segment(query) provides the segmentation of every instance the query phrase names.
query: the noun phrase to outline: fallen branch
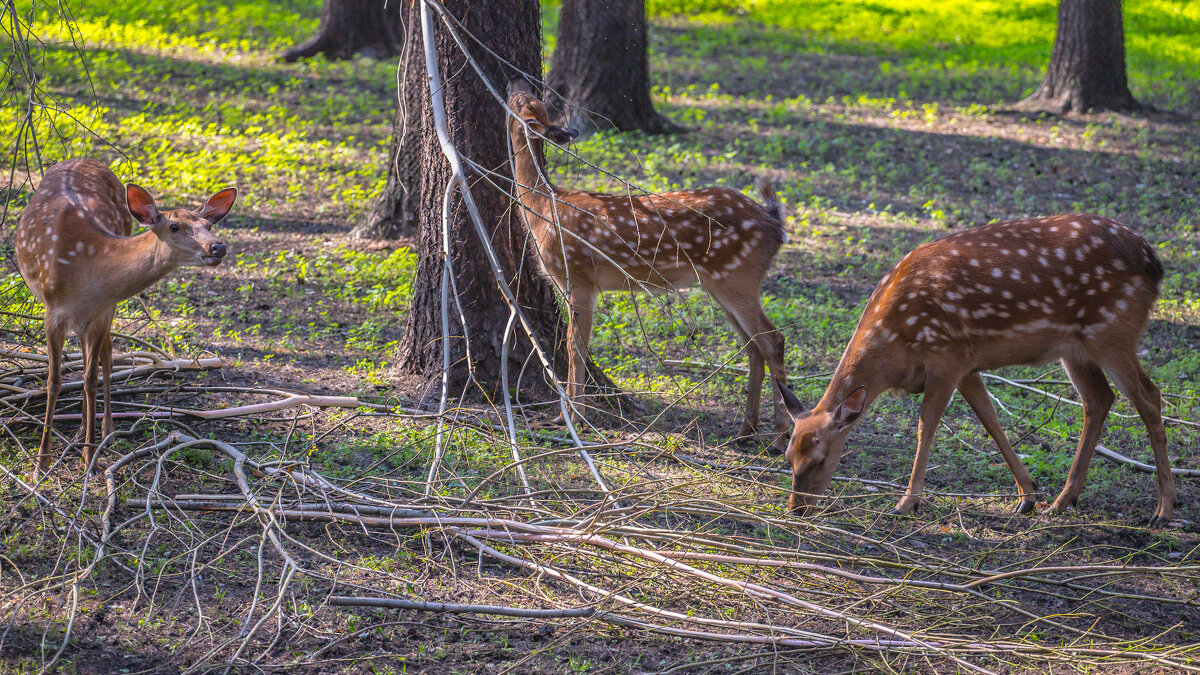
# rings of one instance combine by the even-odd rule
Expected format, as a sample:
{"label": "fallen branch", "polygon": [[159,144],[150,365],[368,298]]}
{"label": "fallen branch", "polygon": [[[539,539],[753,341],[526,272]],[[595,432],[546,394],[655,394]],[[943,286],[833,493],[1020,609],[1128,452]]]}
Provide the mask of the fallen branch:
{"label": "fallen branch", "polygon": [[395,598],[367,598],[348,596],[331,596],[328,604],[335,606],[359,606],[414,610],[443,613],[472,613],[529,618],[548,618],[589,617],[596,613],[596,607],[586,607],[570,609],[538,609],[485,605],[455,604],[419,601]]}

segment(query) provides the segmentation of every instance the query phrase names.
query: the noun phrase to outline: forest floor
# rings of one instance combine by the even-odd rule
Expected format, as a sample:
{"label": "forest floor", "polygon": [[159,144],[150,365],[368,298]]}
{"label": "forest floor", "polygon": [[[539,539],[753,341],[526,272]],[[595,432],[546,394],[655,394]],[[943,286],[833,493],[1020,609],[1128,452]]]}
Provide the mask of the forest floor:
{"label": "forest floor", "polygon": [[[539,571],[499,562],[437,526],[370,531],[363,524],[288,521],[286,546],[312,574],[281,584],[283,565],[253,515],[145,509],[115,540],[120,553],[89,571],[69,593],[42,585],[87,566],[103,503],[100,486],[83,484],[73,455],[42,488],[53,510],[6,477],[0,503],[0,672],[37,673],[65,645],[52,666],[70,673],[200,671],[233,658],[249,617],[271,618],[247,642],[235,671],[362,672],[945,672],[970,665],[994,671],[1166,672],[1200,660],[1200,479],[1180,477],[1176,518],[1168,528],[1146,529],[1157,496],[1153,476],[1096,456],[1077,509],[1057,516],[1040,513],[1063,484],[1083,418],[1057,364],[1002,372],[1027,387],[991,381],[1005,429],[1042,491],[1034,516],[1012,515],[1012,478],[990,440],[957,397],[936,436],[923,508],[912,517],[888,516],[912,466],[919,397],[882,397],[853,431],[824,512],[808,521],[787,516],[784,462],[734,442],[745,394],[744,355],[719,309],[699,290],[655,297],[606,296],[597,315],[593,357],[640,408],[625,421],[600,413],[585,434],[622,510],[599,527],[615,541],[661,551],[821,564],[823,570],[706,558],[695,569],[836,609],[840,618],[712,582],[668,565],[571,542],[505,543],[499,551],[545,566]],[[789,379],[804,403],[817,401],[876,281],[915,245],[974,224],[1082,210],[1119,218],[1152,242],[1168,270],[1142,346],[1145,369],[1164,392],[1168,445],[1175,468],[1200,469],[1200,50],[1200,10],[1184,2],[1142,2],[1125,7],[1132,92],[1160,113],[1028,117],[1005,109],[1036,86],[1053,38],[1055,2],[877,4],[707,1],[688,17],[664,0],[650,2],[654,103],[687,131],[667,136],[597,134],[550,158],[558,184],[624,190],[586,162],[650,191],[718,184],[751,193],[754,176],[770,177],[786,203],[789,238],[766,282],[765,309],[786,337]],[[78,35],[46,17],[36,23],[45,92],[70,113],[37,117],[43,161],[86,155],[107,159],[123,180],[138,181],[165,204],[198,206],[211,191],[235,183],[243,196],[220,230],[232,254],[220,268],[183,269],[121,307],[118,331],[180,357],[220,355],[221,369],[158,374],[116,398],[122,436],[104,454],[113,459],[174,431],[229,443],[263,466],[293,464],[392,504],[420,497],[440,429],[394,364],[416,262],[408,241],[362,243],[347,236],[382,188],[394,98],[395,64],[368,61],[280,63],[278,53],[314,30],[320,2],[73,2]],[[515,474],[486,478],[512,461],[509,443],[467,411],[448,428],[436,494],[453,504],[480,488],[477,515],[578,526],[601,513],[594,482],[578,455],[562,451],[526,463],[538,506],[519,506]],[[171,495],[230,493],[233,463],[211,446],[198,445],[121,478],[121,511],[149,488]],[[861,641],[802,646],[699,639],[606,620],[613,598],[555,577],[555,569],[676,615],[658,623],[718,634],[762,634],[762,624]],[[12,227],[30,192],[17,181],[6,193],[9,210],[0,230],[0,348],[41,352],[39,315],[12,264]],[[355,396],[401,413],[299,408],[226,421],[132,419],[143,406],[216,410],[270,400],[264,389]],[[355,592],[444,602],[550,608],[596,606],[590,618],[523,619],[330,605],[327,596]],[[42,401],[7,397],[0,462],[15,475],[28,470]],[[1146,432],[1127,400],[1119,399],[1100,442],[1123,455],[1151,463]],[[520,451],[526,456],[568,448],[543,405],[517,408]],[[865,618],[958,650],[866,646]],[[17,138],[24,103],[6,89],[0,138]],[[259,499],[283,504],[297,485],[258,477]],[[0,383],[13,385],[20,361],[0,355]],[[934,589],[1019,570],[1012,580]],[[556,9],[546,6],[544,24],[552,50]],[[2,168],[20,176],[32,154]],[[70,394],[58,410],[79,412]],[[118,352],[142,348],[121,337]]]}

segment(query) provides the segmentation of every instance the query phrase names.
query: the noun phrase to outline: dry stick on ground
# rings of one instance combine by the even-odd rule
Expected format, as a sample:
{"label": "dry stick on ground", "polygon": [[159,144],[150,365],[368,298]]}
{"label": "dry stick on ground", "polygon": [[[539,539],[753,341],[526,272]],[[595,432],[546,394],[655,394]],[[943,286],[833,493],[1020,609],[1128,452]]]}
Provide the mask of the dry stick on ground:
{"label": "dry stick on ground", "polygon": [[[573,550],[581,542],[593,545],[602,542],[610,542],[614,550],[643,557],[642,550],[651,553],[649,559],[676,571],[687,570],[686,566],[672,565],[666,562],[679,557],[694,557],[676,552],[644,549],[615,542],[589,533],[541,526],[533,526],[515,521],[499,520],[492,518],[461,518],[433,517],[398,519],[389,517],[381,518],[367,518],[358,513],[349,512],[337,515],[338,520],[374,525],[391,529],[408,522],[411,526],[433,527],[445,531],[445,536],[452,536],[464,526],[485,527],[461,534],[477,540],[479,536],[515,543],[523,536],[553,536]],[[781,645],[806,645],[814,647],[832,648],[848,638],[825,635],[800,638],[748,634],[743,632],[714,633],[658,624],[622,614],[610,616],[610,623],[699,639],[711,639],[739,642],[762,642]],[[155,466],[161,467],[169,454],[183,448],[204,446],[216,448],[236,459],[235,473],[241,473],[238,482],[244,495],[252,496],[258,490],[249,484],[249,473],[236,471],[236,467],[248,461],[240,452],[231,450],[231,446],[214,442],[178,436],[172,439],[172,447],[164,449],[162,445],[140,450],[117,463],[113,467],[123,467],[130,462],[160,452],[160,456],[154,459]],[[309,507],[280,509],[274,507],[254,506],[252,501],[243,501],[243,508],[250,508],[259,515],[265,534],[277,531],[283,534],[282,525],[292,519],[309,519],[313,517],[327,517],[315,513]],[[248,467],[268,480],[275,476],[286,477],[305,490],[324,490],[337,486],[318,475],[296,469],[287,472],[265,471],[262,465],[251,463]],[[944,648],[934,646],[945,641],[930,641],[926,648],[933,647],[933,653],[943,653],[944,649],[961,650],[967,653],[998,650],[1009,653],[1023,653],[1031,648],[1027,645],[984,644],[971,642],[946,642]],[[918,643],[902,640],[898,642],[876,638],[865,640],[850,638],[856,642],[842,644],[858,644],[872,648],[909,650],[920,647]],[[755,626],[744,622],[720,622],[720,626],[726,630],[782,630],[786,633],[790,631],[782,627]],[[266,614],[258,617],[254,625],[262,627],[272,616],[280,616],[282,589],[274,602],[268,601]],[[708,625],[714,625],[702,618],[676,617],[650,605],[640,602],[637,606],[657,617],[670,617],[676,620],[699,620]],[[917,586],[910,581],[894,582],[885,578],[873,579],[878,584],[888,587],[894,584],[897,588]],[[756,564],[751,562],[728,557],[722,560],[710,560],[729,564]],[[549,571],[556,568],[544,563],[536,563],[540,571],[554,577]],[[1187,574],[1189,569],[1172,570],[1149,570],[1155,572]],[[827,573],[845,577],[845,571],[830,568]],[[238,654],[250,643],[250,636],[240,642]],[[1096,574],[1100,569],[1080,569],[1079,573]],[[170,507],[170,501],[161,503],[161,498],[155,505],[166,504],[170,508],[183,507],[182,503]],[[626,532],[623,536],[628,536],[638,531],[620,529],[614,533]],[[815,567],[801,566],[796,568],[812,572],[818,571]],[[589,521],[604,530],[610,527],[595,521]],[[744,582],[727,581],[740,588]],[[1115,650],[1108,650],[1105,655],[1113,658]],[[289,582],[286,575],[281,582],[285,588]],[[1144,570],[1132,570],[1121,574],[1133,574]],[[604,590],[594,584],[587,584],[599,591]],[[616,597],[609,592],[600,594],[606,597]],[[496,549],[492,546],[487,546],[487,554]],[[398,508],[400,503],[392,502],[392,508]],[[221,500],[223,506],[228,507],[228,500]],[[768,560],[766,565],[779,567]],[[352,492],[356,500],[362,496]],[[1126,658],[1134,658],[1138,654],[1130,654]],[[942,585],[943,590],[954,585]],[[329,510],[328,518],[335,515]],[[871,577],[863,577],[860,581],[865,581]],[[713,578],[724,578],[713,574]],[[268,512],[277,514],[269,517]],[[551,543],[543,540],[542,545]],[[1145,655],[1149,659],[1155,655]],[[146,500],[147,507],[152,503]]]}

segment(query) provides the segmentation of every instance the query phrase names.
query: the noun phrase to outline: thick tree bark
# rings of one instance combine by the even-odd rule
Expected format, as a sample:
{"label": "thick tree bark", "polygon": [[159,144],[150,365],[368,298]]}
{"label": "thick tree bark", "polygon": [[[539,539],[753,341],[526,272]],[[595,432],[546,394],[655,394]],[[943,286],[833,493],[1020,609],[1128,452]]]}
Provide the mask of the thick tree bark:
{"label": "thick tree bark", "polygon": [[433,134],[430,98],[422,43],[420,19],[420,2],[405,2],[402,12],[405,29],[398,79],[399,92],[397,109],[394,116],[385,187],[368,216],[349,233],[353,239],[379,239],[414,236],[418,229],[417,203],[419,194],[429,190],[439,194],[445,185],[426,185],[421,162],[421,139],[427,134]]}
{"label": "thick tree bark", "polygon": [[286,51],[283,55],[284,60],[289,62],[323,53],[328,59],[348,59],[360,54],[372,58],[380,59],[392,57],[400,52],[404,30],[400,19],[403,0],[326,0],[316,35],[301,44]]}
{"label": "thick tree bark", "polygon": [[1029,110],[1044,110],[1056,113],[1079,113],[1100,110],[1128,111],[1141,109],[1142,105],[1132,95],[1128,88],[1126,71],[1121,0],[1059,0],[1057,33],[1047,74],[1036,91],[1018,105]]}
{"label": "thick tree bark", "polygon": [[[450,258],[459,301],[455,304],[451,290],[451,336],[444,338],[441,321],[442,233],[443,196],[452,173],[438,143],[432,122],[408,131],[422,179],[417,189],[409,185],[409,199],[419,224],[417,277],[399,356],[400,369],[428,379],[431,386],[441,384],[443,339],[449,339],[451,390],[461,390],[470,373],[488,395],[494,394],[500,385],[501,346],[510,314],[459,194],[453,198],[449,222]],[[491,242],[502,263],[504,273],[544,347],[552,354],[556,371],[566,373],[564,342],[565,330],[549,280],[536,271],[531,242],[508,195],[475,174],[471,191],[491,232]],[[451,140],[462,155],[500,175],[491,179],[500,186],[511,186],[504,112],[499,102],[488,92],[440,21],[436,41]],[[504,59],[527,73],[540,73],[540,29],[538,0],[445,0],[445,8],[473,35]],[[517,375],[523,371],[522,389],[547,392],[540,365],[530,358],[531,345],[518,325],[514,330],[509,357],[510,386],[517,386]],[[429,104],[424,58],[410,51],[404,87],[426,87],[421,115],[426,115]],[[503,72],[499,61],[470,41],[474,58],[492,82],[502,86],[513,73]]]}
{"label": "thick tree bark", "polygon": [[676,130],[675,126],[656,112],[650,98],[649,69],[647,49],[647,29],[644,0],[562,0],[558,37],[547,85],[563,97],[548,96],[551,113],[564,125],[573,127],[583,132],[612,129],[621,131],[640,130],[650,133],[661,133]]}

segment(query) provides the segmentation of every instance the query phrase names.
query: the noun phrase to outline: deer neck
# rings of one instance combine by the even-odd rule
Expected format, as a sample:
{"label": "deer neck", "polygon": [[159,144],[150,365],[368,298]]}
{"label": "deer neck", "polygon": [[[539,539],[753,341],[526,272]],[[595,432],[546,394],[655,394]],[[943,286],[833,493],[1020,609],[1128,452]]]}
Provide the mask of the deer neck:
{"label": "deer neck", "polygon": [[516,124],[510,134],[513,149],[514,171],[517,187],[518,199],[525,208],[543,217],[527,215],[526,221],[531,230],[538,231],[545,229],[548,224],[545,219],[550,217],[552,212],[550,195],[553,189],[544,173],[543,148],[541,139],[527,139],[525,129]]}
{"label": "deer neck", "polygon": [[99,276],[103,279],[106,293],[119,301],[133,296],[149,287],[178,267],[168,246],[150,230],[136,236],[125,238],[106,238],[107,245],[102,247],[102,251],[97,257],[105,261]]}
{"label": "deer neck", "polygon": [[904,377],[902,370],[903,360],[896,355],[889,353],[888,345],[881,345],[856,333],[847,347],[822,398],[814,409],[832,412],[850,394],[862,386],[866,389],[865,409],[881,394],[890,389],[902,386]]}

